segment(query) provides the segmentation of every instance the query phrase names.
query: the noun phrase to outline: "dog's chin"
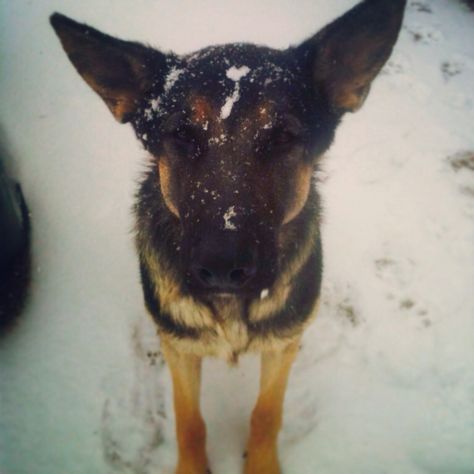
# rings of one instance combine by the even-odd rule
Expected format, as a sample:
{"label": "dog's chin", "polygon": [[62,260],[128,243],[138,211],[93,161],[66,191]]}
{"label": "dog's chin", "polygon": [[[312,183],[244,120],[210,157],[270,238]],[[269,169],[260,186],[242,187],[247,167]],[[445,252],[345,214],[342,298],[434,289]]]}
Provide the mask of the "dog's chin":
{"label": "dog's chin", "polygon": [[223,303],[238,300],[249,300],[259,298],[262,290],[257,290],[256,288],[240,289],[237,290],[233,289],[216,289],[196,288],[188,287],[189,292],[193,298],[206,302],[216,302]]}
{"label": "dog's chin", "polygon": [[194,281],[186,281],[187,293],[194,298],[205,302],[220,301],[220,302],[236,300],[250,301],[256,299],[263,299],[267,297],[275,282],[275,274],[260,275],[261,276],[248,284],[241,287],[208,287],[201,285]]}
{"label": "dog's chin", "polygon": [[242,294],[231,292],[215,292],[207,295],[207,302],[212,305],[216,307],[224,307],[230,305],[232,305],[241,300]]}
{"label": "dog's chin", "polygon": [[194,298],[204,301],[211,302],[216,301],[221,302],[230,301],[238,299],[246,299],[251,298],[255,296],[255,292],[244,291],[226,290],[219,290],[199,289],[193,288],[195,289],[191,289],[191,293]]}
{"label": "dog's chin", "polygon": [[214,299],[226,299],[235,298],[239,296],[239,293],[231,292],[214,292],[209,295],[209,298]]}

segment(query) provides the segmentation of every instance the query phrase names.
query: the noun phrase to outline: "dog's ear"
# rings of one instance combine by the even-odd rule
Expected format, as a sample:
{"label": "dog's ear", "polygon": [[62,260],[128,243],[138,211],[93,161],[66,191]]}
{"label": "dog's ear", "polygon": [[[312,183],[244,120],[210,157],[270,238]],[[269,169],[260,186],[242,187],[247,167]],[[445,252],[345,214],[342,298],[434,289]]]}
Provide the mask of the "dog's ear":
{"label": "dog's ear", "polygon": [[162,76],[166,68],[166,55],[137,43],[120,40],[104,34],[84,24],[78,23],[63,15],[56,13],[50,17],[50,22],[60,39],[63,47],[74,67],[94,91],[100,95],[116,119],[122,123],[128,122],[136,111],[138,104],[146,92],[150,89],[157,77]]}
{"label": "dog's ear", "polygon": [[324,92],[333,108],[340,113],[357,111],[362,105],[369,91],[371,83],[390,56],[401,27],[406,0],[365,0],[324,28],[317,34],[303,43],[297,49],[304,59],[306,67],[310,67],[315,87]]}

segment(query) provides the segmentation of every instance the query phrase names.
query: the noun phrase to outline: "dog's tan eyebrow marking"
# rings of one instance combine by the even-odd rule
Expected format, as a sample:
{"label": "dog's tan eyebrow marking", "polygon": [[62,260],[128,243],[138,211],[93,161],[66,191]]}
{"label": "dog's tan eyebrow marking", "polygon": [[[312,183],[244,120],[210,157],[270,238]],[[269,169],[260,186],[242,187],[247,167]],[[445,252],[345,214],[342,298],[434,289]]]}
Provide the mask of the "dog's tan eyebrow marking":
{"label": "dog's tan eyebrow marking", "polygon": [[313,170],[312,166],[305,164],[299,164],[297,168],[294,180],[293,187],[296,191],[291,202],[289,207],[286,211],[283,224],[286,224],[293,220],[301,211],[306,204],[309,194]]}
{"label": "dog's tan eyebrow marking", "polygon": [[168,208],[175,216],[180,217],[178,209],[172,195],[171,176],[170,169],[165,156],[161,156],[158,163],[160,183],[162,195],[165,203]]}
{"label": "dog's tan eyebrow marking", "polygon": [[262,104],[257,108],[257,110],[258,116],[262,119],[266,119],[270,118],[273,112],[273,106],[271,102],[266,102]]}
{"label": "dog's tan eyebrow marking", "polygon": [[200,125],[205,129],[209,123],[216,114],[211,103],[205,97],[201,96],[193,96],[190,101],[190,108],[192,113],[191,118],[193,122]]}
{"label": "dog's tan eyebrow marking", "polygon": [[275,122],[275,117],[273,105],[269,102],[265,102],[260,104],[253,107],[248,115],[243,119],[241,127],[244,132],[248,129],[254,129],[254,125],[257,125],[258,128],[262,128],[267,129],[272,128]]}
{"label": "dog's tan eyebrow marking", "polygon": [[271,120],[270,109],[268,104],[261,106],[258,110],[258,116],[261,121],[266,121]]}

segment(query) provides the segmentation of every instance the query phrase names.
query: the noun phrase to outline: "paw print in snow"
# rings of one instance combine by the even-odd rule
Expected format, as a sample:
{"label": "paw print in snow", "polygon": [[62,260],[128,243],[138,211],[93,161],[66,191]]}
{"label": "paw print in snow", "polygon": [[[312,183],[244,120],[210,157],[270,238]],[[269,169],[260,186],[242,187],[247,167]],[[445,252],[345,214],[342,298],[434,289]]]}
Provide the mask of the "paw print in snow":
{"label": "paw print in snow", "polygon": [[163,366],[165,363],[164,358],[161,352],[162,351],[155,351],[149,350],[146,355],[148,359],[150,367],[151,366]]}
{"label": "paw print in snow", "polygon": [[404,53],[399,51],[395,51],[390,58],[384,67],[381,72],[382,75],[397,76],[405,75],[410,72],[411,68],[411,64],[409,59]]}
{"label": "paw print in snow", "polygon": [[291,444],[299,442],[315,429],[318,423],[316,396],[311,390],[307,390],[298,394],[288,393],[285,409],[286,417],[281,436],[285,444]]}
{"label": "paw print in snow", "polygon": [[337,314],[346,319],[354,326],[358,325],[359,319],[358,314],[348,298],[347,298],[340,302],[337,306]]}
{"label": "paw print in snow", "polygon": [[420,306],[418,303],[411,298],[402,298],[399,303],[399,308],[404,312],[418,316],[423,317],[423,326],[430,326],[430,321],[425,317],[428,315],[428,311]]}
{"label": "paw print in snow", "polygon": [[382,71],[382,74],[391,75],[402,74],[404,71],[403,65],[398,62],[394,60],[390,60],[386,65]]}
{"label": "paw print in snow", "polygon": [[454,172],[453,176],[462,194],[471,199],[464,207],[464,211],[467,216],[472,217],[474,212],[474,208],[472,199],[474,198],[474,183],[473,179],[474,165],[474,151],[470,150],[465,151],[461,151],[447,158],[447,160],[451,168]]}
{"label": "paw print in snow", "polygon": [[474,151],[462,151],[448,157],[448,161],[454,171],[458,172],[459,171],[474,171]]}
{"label": "paw print in snow", "polygon": [[140,317],[133,326],[131,332],[131,343],[134,354],[134,367],[133,378],[126,384],[121,384],[119,389],[106,398],[103,408],[101,424],[101,438],[104,458],[108,466],[116,472],[131,473],[166,472],[167,462],[156,455],[158,448],[164,443],[171,426],[168,419],[166,405],[166,380],[164,366],[164,360],[153,323],[148,318]]}
{"label": "paw print in snow", "polygon": [[445,39],[444,38],[443,34],[438,30],[430,26],[423,25],[415,23],[416,24],[408,25],[404,28],[410,35],[414,42],[422,44],[430,44],[439,42]]}
{"label": "paw print in snow", "polygon": [[442,62],[440,68],[443,75],[446,81],[462,73],[474,73],[474,61],[466,55],[460,54],[453,54],[451,58],[446,60]]}
{"label": "paw print in snow", "polygon": [[425,1],[417,0],[415,0],[411,2],[410,1],[409,8],[418,12],[425,13],[431,13],[433,12],[430,5]]}
{"label": "paw print in snow", "polygon": [[443,76],[446,81],[450,80],[453,77],[462,73],[463,71],[463,64],[458,62],[448,61],[444,61],[441,65],[441,69]]}

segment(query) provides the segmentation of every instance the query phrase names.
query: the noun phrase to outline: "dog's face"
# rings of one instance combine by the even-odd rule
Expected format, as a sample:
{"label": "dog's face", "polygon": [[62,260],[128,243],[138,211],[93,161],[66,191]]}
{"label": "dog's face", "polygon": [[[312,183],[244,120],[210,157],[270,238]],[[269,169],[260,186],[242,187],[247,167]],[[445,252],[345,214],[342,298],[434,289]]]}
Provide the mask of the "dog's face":
{"label": "dog's face", "polygon": [[180,244],[187,284],[196,294],[257,293],[271,285],[278,270],[281,243],[285,229],[297,222],[311,195],[312,176],[317,159],[330,145],[338,122],[345,112],[357,110],[362,104],[373,80],[389,56],[399,32],[405,0],[367,0],[299,46],[282,51],[245,44],[235,44],[209,48],[181,57],[110,37],[58,14],[53,15],[52,22],[72,63],[87,82],[103,99],[118,121],[131,123],[144,146],[154,158],[161,195],[168,210],[181,225],[182,237]]}
{"label": "dog's face", "polygon": [[307,202],[315,159],[315,146],[322,150],[329,145],[335,126],[335,118],[329,111],[323,98],[315,101],[308,81],[294,54],[251,45],[238,44],[206,49],[182,58],[169,58],[171,65],[163,87],[150,91],[132,122],[142,143],[156,159],[162,194],[168,208],[181,222],[183,239],[181,243],[188,286],[196,292],[257,292],[271,285],[277,272],[279,240],[282,228],[297,217]]}

